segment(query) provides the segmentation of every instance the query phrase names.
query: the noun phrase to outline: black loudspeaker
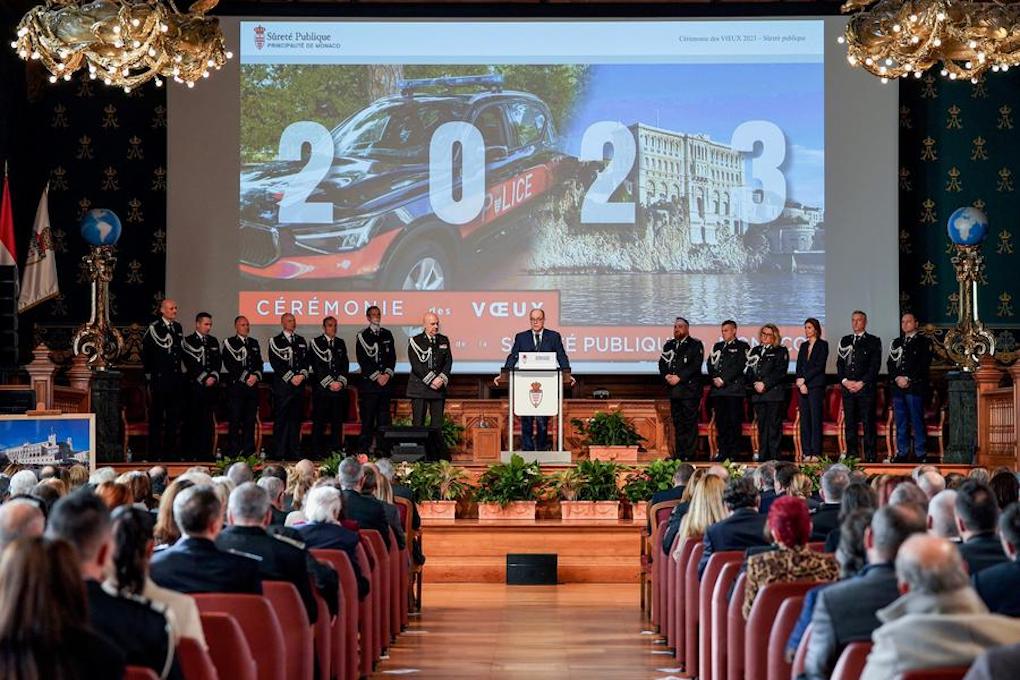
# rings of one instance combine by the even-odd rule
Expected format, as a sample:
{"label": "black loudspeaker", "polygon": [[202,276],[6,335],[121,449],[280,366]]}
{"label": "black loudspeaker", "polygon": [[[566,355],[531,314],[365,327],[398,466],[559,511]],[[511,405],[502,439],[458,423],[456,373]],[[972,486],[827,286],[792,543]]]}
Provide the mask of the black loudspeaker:
{"label": "black loudspeaker", "polygon": [[506,585],[558,585],[558,554],[507,554],[506,561]]}
{"label": "black loudspeaker", "polygon": [[32,389],[25,385],[22,389],[12,386],[5,386],[5,389],[0,390],[0,414],[7,415],[23,414],[28,410],[36,408],[36,394]]}
{"label": "black loudspeaker", "polygon": [[18,336],[17,313],[17,289],[16,268],[12,266],[0,266],[0,368],[11,368],[16,367],[18,360]]}
{"label": "black loudspeaker", "polygon": [[387,426],[379,429],[379,453],[398,462],[408,461],[413,462],[424,458],[431,461],[447,458],[447,452],[440,430],[431,428],[411,426]]}

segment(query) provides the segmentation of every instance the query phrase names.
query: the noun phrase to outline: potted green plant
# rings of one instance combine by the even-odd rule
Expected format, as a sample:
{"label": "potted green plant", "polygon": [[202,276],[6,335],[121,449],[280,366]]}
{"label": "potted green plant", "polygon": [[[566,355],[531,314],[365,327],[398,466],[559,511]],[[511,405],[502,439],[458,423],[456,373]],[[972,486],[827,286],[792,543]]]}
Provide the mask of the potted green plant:
{"label": "potted green plant", "polygon": [[638,433],[631,419],[625,417],[620,410],[598,412],[586,420],[572,419],[571,423],[582,437],[582,444],[588,447],[588,460],[636,461],[640,443],[645,440]]}
{"label": "potted green plant", "polygon": [[419,515],[424,519],[455,519],[457,500],[466,494],[469,489],[466,469],[452,465],[449,461],[440,461],[436,462],[418,462],[411,467],[405,478],[418,505]]}
{"label": "potted green plant", "polygon": [[619,501],[620,493],[617,479],[621,466],[611,461],[585,460],[579,462],[573,469],[561,471],[554,479],[553,484],[560,498],[561,516],[563,520],[590,520],[594,519],[615,520],[619,518]]}
{"label": "potted green plant", "polygon": [[538,462],[526,463],[520,455],[514,454],[509,462],[492,465],[480,476],[475,494],[480,520],[503,519],[535,519],[537,501],[546,484],[546,479],[540,469]]}
{"label": "potted green plant", "polygon": [[225,475],[229,468],[236,463],[245,463],[257,476],[266,463],[256,453],[248,456],[223,457],[216,461],[211,467],[213,471],[216,475]]}
{"label": "potted green plant", "polygon": [[675,459],[655,459],[642,468],[636,468],[627,476],[622,490],[624,495],[631,504],[631,517],[636,520],[647,516],[647,503],[656,492],[666,490],[672,487],[673,476],[682,461]]}

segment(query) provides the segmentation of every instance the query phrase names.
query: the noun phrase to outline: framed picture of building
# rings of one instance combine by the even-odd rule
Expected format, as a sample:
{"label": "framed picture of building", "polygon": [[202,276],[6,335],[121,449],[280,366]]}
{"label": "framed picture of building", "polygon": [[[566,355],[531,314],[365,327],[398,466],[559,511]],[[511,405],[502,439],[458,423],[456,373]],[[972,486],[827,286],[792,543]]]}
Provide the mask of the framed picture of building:
{"label": "framed picture of building", "polygon": [[90,472],[96,468],[95,449],[95,414],[40,415],[0,415],[0,467],[14,464],[34,468],[50,465],[69,466],[79,464],[87,466]]}

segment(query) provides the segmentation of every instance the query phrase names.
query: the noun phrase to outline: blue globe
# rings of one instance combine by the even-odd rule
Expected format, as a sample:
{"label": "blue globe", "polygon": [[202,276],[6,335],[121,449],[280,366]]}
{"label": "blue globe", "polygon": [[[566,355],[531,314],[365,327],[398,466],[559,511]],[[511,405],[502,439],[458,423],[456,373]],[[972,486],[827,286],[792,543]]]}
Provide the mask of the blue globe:
{"label": "blue globe", "polygon": [[988,220],[985,214],[976,208],[969,206],[959,208],[953,212],[948,221],[947,226],[948,236],[953,243],[960,246],[975,246],[981,244],[987,237],[989,230]]}
{"label": "blue globe", "polygon": [[80,224],[80,231],[83,238],[92,246],[110,246],[116,244],[120,237],[122,230],[121,222],[117,215],[108,209],[94,209],[86,213]]}

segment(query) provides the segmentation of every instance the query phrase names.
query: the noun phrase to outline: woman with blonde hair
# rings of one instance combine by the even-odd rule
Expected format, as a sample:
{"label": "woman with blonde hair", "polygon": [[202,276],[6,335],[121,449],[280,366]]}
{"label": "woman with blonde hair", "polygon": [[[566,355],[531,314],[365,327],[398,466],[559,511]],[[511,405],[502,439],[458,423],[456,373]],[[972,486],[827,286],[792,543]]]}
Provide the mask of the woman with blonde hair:
{"label": "woman with blonde hair", "polygon": [[176,496],[185,489],[196,485],[188,478],[179,478],[170,484],[161,496],[154,531],[154,541],[157,546],[173,545],[180,537],[181,533],[173,514],[173,504]]}
{"label": "woman with blonde hair", "polygon": [[694,491],[707,473],[707,468],[697,468],[691,476],[684,488],[680,501],[673,509],[667,521],[668,526],[663,536],[662,547],[663,554],[668,555],[679,532],[680,523],[688,511]]}
{"label": "woman with blonde hair", "polygon": [[789,495],[795,496],[804,499],[810,508],[817,507],[818,503],[811,497],[814,492],[814,484],[809,476],[803,473],[798,472],[793,478],[788,491]]}
{"label": "woman with blonde hair", "polygon": [[751,398],[758,429],[759,448],[754,460],[765,461],[778,459],[782,432],[781,426],[785,401],[785,381],[789,366],[789,352],[781,343],[782,339],[778,327],[770,323],[762,326],[759,333],[760,344],[748,353],[745,373],[752,389]]}
{"label": "woman with blonde hair", "polygon": [[392,488],[388,480],[373,463],[365,463],[363,467],[364,475],[361,490],[362,494],[372,496],[381,502],[383,506],[387,523],[396,537],[398,545],[402,550],[406,543],[406,537],[400,517],[399,510],[393,502]]}
{"label": "woman with blonde hair", "polygon": [[680,547],[685,539],[703,536],[708,527],[726,518],[729,514],[723,502],[723,493],[726,483],[722,478],[714,474],[707,474],[696,487],[693,494],[689,509],[681,521],[678,535],[681,540],[678,545],[677,550],[673,555],[674,559],[678,559]]}
{"label": "woman with blonde hair", "polygon": [[286,471],[287,476],[285,494],[285,503],[289,498],[291,510],[300,510],[305,496],[315,483],[317,475],[317,470],[311,461],[305,459],[292,466],[288,467]]}

